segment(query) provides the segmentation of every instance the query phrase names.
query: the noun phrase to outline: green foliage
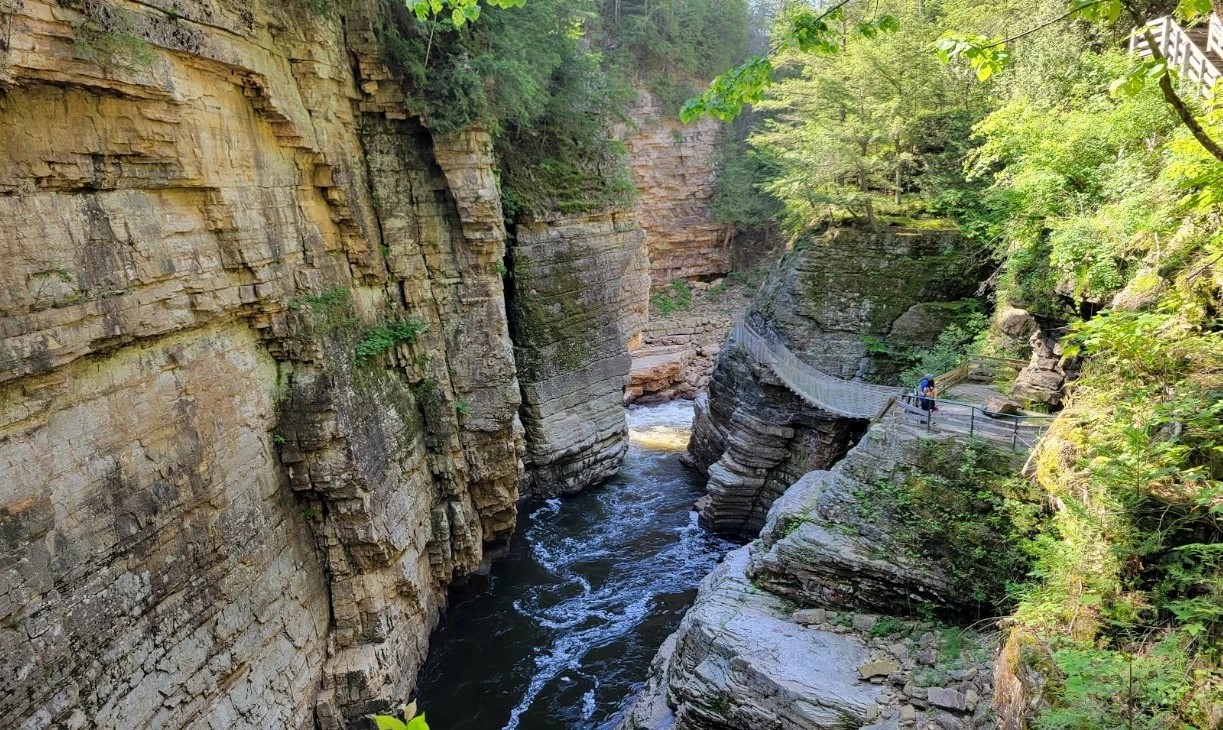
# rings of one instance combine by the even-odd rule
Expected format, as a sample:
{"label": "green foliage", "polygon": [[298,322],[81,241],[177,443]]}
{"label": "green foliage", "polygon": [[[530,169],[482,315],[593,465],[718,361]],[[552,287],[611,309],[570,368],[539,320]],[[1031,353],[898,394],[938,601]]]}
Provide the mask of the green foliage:
{"label": "green foliage", "polygon": [[980,352],[984,347],[988,333],[989,322],[987,316],[978,309],[969,313],[962,321],[949,324],[938,336],[936,343],[932,348],[906,354],[912,364],[901,372],[901,382],[907,384],[917,384],[926,373],[941,374],[950,371],[963,364],[969,354]]}
{"label": "green foliage", "polygon": [[459,416],[464,417],[468,416],[470,413],[470,406],[467,401],[459,399],[455,404],[455,409]]}
{"label": "green foliage", "polygon": [[611,70],[617,75],[649,90],[658,98],[667,114],[676,114],[683,100],[695,93],[698,86],[708,81],[711,70],[726,68],[739,62],[747,50],[749,21],[747,0],[598,0],[602,26],[602,41]]}
{"label": "green foliage", "polygon": [[481,6],[474,1],[452,6],[443,14],[409,12],[404,6],[388,2],[388,20],[379,31],[387,61],[404,79],[409,108],[421,116],[435,134],[446,135],[479,125],[491,130],[500,164],[507,214],[582,211],[631,201],[634,192],[623,162],[623,148],[612,136],[611,125],[626,109],[633,92],[615,75],[602,72],[601,55],[593,50],[583,28],[594,13],[594,0],[534,0],[528,4],[497,2],[479,12],[479,23],[469,22]]}
{"label": "green foliage", "polygon": [[[880,33],[896,31],[901,25],[896,16],[884,13],[848,19],[845,10],[850,4],[848,0],[843,0],[829,8],[811,9],[800,4],[790,8],[780,24],[774,48],[769,54],[791,48],[805,54],[831,56],[841,51],[850,36],[866,39],[876,38]],[[741,114],[745,105],[760,101],[773,80],[774,66],[768,56],[752,55],[738,66],[716,77],[703,94],[687,101],[680,111],[681,121],[688,122],[705,115],[724,121],[732,120]]]}
{"label": "green foliage", "polygon": [[720,297],[726,293],[729,288],[729,284],[724,280],[717,284],[708,288],[706,291],[706,298],[710,301],[717,301]]}
{"label": "green foliage", "polygon": [[[904,25],[904,33],[851,34],[840,40],[836,54],[806,54],[797,47],[779,54],[772,64],[777,72],[754,99],[756,116],[748,142],[753,156],[731,172],[750,177],[746,183],[731,177],[726,183],[743,201],[747,192],[768,197],[754,206],[797,232],[847,215],[877,225],[885,205],[907,219],[932,213],[932,201],[945,191],[964,187],[963,157],[967,151],[967,130],[986,113],[989,100],[983,91],[968,87],[928,52],[943,23],[965,13],[956,3],[940,4],[936,12],[889,0],[882,5],[850,3],[838,10],[847,23],[867,21],[881,13]],[[905,209],[904,197],[924,204]]]}
{"label": "green foliage", "polygon": [[1049,694],[1054,708],[1041,719],[1041,728],[1075,727],[1092,716],[1109,727],[1134,718],[1136,727],[1209,726],[1218,721],[1223,685],[1220,657],[1223,652],[1223,485],[1223,338],[1212,310],[1202,308],[1191,270],[1155,311],[1109,313],[1077,326],[1068,346],[1087,360],[1068,409],[1037,453],[1039,482],[1066,507],[1057,514],[1057,539],[1040,542],[1035,572],[1042,581],[1025,592],[1017,616],[1021,623],[1038,631],[1054,650],[1058,682]]}
{"label": "green foliage", "polygon": [[1025,581],[1031,562],[1028,545],[1041,531],[1044,524],[1032,486],[1024,479],[1013,476],[1010,455],[980,440],[965,445],[956,441],[923,441],[917,469],[903,479],[881,482],[859,497],[859,517],[868,522],[886,519],[898,544],[909,546],[911,559],[930,560],[947,570],[950,587],[961,599],[996,609],[1004,609],[1013,605],[1015,589]]}
{"label": "green foliage", "polygon": [[870,637],[879,638],[890,636],[909,630],[905,624],[895,617],[887,616],[875,622],[872,626],[869,632]]}
{"label": "green foliage", "polygon": [[[461,28],[468,23],[478,20],[481,14],[481,0],[405,0],[416,17],[422,22],[442,16],[455,28]],[[503,9],[508,8],[521,7],[525,4],[525,0],[482,0],[490,6]]]}
{"label": "green foliage", "polygon": [[318,16],[326,16],[331,14],[335,8],[334,0],[299,0],[300,4],[311,13]]}
{"label": "green foliage", "polygon": [[981,145],[968,156],[970,174],[978,182],[948,203],[963,225],[992,247],[1003,265],[998,297],[1041,315],[1066,319],[1080,302],[1097,300],[1122,287],[1136,270],[1134,263],[1145,249],[1170,236],[1177,226],[1182,195],[1164,166],[1160,143],[1173,138],[1176,123],[1155,91],[1117,100],[1102,90],[1103,82],[1127,62],[1120,54],[1091,52],[1080,47],[1069,60],[1074,62],[1054,78],[1025,76],[1037,85],[1023,85],[977,126],[974,132]]}
{"label": "green foliage", "polygon": [[363,333],[355,349],[355,356],[357,364],[363,364],[387,351],[398,344],[409,343],[413,342],[418,334],[425,330],[425,326],[421,321],[414,318],[405,318],[367,328]]}
{"label": "green foliage", "polygon": [[407,705],[400,705],[399,710],[399,715],[376,714],[366,716],[374,723],[377,730],[430,730],[423,713],[419,715],[416,714],[417,710],[416,702],[414,701]]}
{"label": "green foliage", "polygon": [[349,327],[357,322],[351,304],[351,292],[346,288],[336,288],[317,294],[294,298],[288,302],[288,310],[295,312],[309,311],[316,334],[326,335],[340,327]]}
{"label": "green foliage", "polygon": [[76,30],[74,45],[77,55],[84,60],[103,66],[120,65],[136,68],[146,68],[151,66],[156,57],[153,47],[142,36],[142,22],[139,14],[123,8],[110,7],[98,20],[88,19]]}
{"label": "green foliage", "polygon": [[719,148],[718,172],[712,207],[718,221],[734,224],[739,230],[758,229],[779,223],[784,217],[784,205],[764,189],[764,184],[779,172],[779,165],[766,150],[758,150],[751,147],[745,141],[726,135]]}
{"label": "green foliage", "polygon": [[670,286],[656,293],[651,296],[651,303],[655,311],[664,316],[675,312],[687,310],[691,306],[692,298],[692,289],[685,281],[673,281]]}

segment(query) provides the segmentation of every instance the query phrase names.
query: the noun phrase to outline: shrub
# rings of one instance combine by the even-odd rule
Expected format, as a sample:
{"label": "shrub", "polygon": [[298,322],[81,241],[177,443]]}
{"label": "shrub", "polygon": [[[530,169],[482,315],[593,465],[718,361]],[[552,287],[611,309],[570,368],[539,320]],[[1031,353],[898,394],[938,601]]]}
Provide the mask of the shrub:
{"label": "shrub", "polygon": [[425,325],[419,320],[412,318],[407,318],[376,326],[366,329],[356,347],[355,354],[357,363],[362,364],[392,348],[397,344],[413,342],[418,334],[425,330]]}
{"label": "shrub", "polygon": [[667,315],[679,311],[687,310],[690,306],[692,301],[692,290],[686,282],[680,281],[673,281],[670,286],[651,296],[651,302],[657,312],[663,315]]}

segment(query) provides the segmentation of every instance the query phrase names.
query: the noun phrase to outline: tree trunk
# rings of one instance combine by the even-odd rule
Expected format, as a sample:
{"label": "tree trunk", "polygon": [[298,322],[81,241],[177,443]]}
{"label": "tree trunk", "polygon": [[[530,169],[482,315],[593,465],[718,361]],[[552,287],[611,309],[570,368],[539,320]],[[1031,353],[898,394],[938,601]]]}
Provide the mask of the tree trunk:
{"label": "tree trunk", "polygon": [[[1187,104],[1177,93],[1171,82],[1170,68],[1159,78],[1159,86],[1165,100],[1173,109],[1178,117],[1204,149],[1219,161],[1223,161],[1223,148],[1206,131],[1200,124]],[[1146,29],[1143,33],[1153,58],[1162,61],[1167,61],[1150,30]]]}

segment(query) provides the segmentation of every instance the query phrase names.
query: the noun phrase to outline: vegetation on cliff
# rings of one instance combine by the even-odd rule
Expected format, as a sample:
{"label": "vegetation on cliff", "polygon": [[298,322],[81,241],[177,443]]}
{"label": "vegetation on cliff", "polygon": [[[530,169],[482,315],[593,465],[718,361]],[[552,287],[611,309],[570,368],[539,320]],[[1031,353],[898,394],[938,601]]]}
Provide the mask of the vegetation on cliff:
{"label": "vegetation on cliff", "polygon": [[430,0],[409,4],[388,0],[381,36],[388,62],[403,76],[409,106],[436,133],[445,134],[476,125],[486,126],[494,136],[508,214],[576,213],[631,201],[635,193],[624,160],[623,146],[613,133],[613,124],[625,118],[638,86],[649,88],[674,103],[707,77],[710,70],[735,62],[746,47],[746,0],[712,0],[641,3],[624,0],[501,0],[482,10],[474,0]]}
{"label": "vegetation on cliff", "polygon": [[[1029,0],[975,10],[954,2],[915,12],[899,4],[842,4],[827,36],[830,46],[795,41],[793,18],[783,25],[783,49],[741,89],[762,113],[748,142],[752,158],[723,179],[724,189],[743,191],[743,216],[777,205],[795,233],[848,217],[881,222],[952,218],[998,268],[985,284],[998,306],[1021,307],[1062,340],[1068,366],[1080,366],[1061,417],[1033,455],[1031,477],[1053,509],[1053,526],[1039,537],[1000,550],[1031,550],[1031,579],[998,603],[1013,604],[1014,671],[1044,678],[1025,689],[1034,699],[1036,727],[1218,727],[1223,721],[1223,390],[1222,269],[1223,168],[1207,141],[1223,138],[1223,117],[1215,104],[1150,65],[1148,83],[1133,83],[1136,62],[1125,55],[1123,27],[1174,8],[1081,2],[1068,15],[1064,3]],[[890,11],[905,33],[845,33],[855,25]],[[956,45],[941,42],[945,55],[968,59],[967,67],[941,66],[932,54],[943,28],[961,28]],[[990,39],[1047,23],[1056,31],[1032,33],[988,49]],[[955,527],[934,514],[911,525]],[[696,105],[720,104],[718,85]],[[891,495],[906,505],[910,484]]]}

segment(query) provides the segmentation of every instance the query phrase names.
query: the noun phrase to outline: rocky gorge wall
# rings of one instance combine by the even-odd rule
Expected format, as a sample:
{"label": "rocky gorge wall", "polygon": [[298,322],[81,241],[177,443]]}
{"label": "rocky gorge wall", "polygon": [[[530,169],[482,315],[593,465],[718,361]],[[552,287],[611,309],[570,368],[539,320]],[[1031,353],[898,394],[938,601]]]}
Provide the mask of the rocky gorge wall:
{"label": "rocky gorge wall", "polygon": [[[622,212],[527,224],[516,231],[525,290],[518,301],[543,329],[567,327],[564,339],[512,341],[504,288],[507,238],[489,137],[478,129],[438,138],[408,113],[400,84],[380,60],[376,0],[353,0],[323,13],[307,2],[23,0],[0,4],[0,245],[6,264],[0,271],[0,641],[0,712],[17,727],[331,727],[409,694],[449,586],[482,569],[513,531],[525,456],[546,484],[571,485],[579,468],[605,478],[624,450],[620,393],[628,373],[627,343],[645,315],[645,261],[632,215]],[[551,279],[552,255],[602,273],[598,282]],[[589,437],[566,441],[562,406],[585,402]],[[514,359],[552,347],[566,356],[543,367]],[[591,314],[569,317],[549,302],[578,297]],[[591,343],[576,356],[562,341]]]}
{"label": "rocky gorge wall", "polygon": [[917,557],[924,548],[894,528],[879,493],[924,467],[923,451],[930,437],[942,445],[957,444],[960,437],[926,433],[891,423],[874,426],[835,468],[805,473],[774,503],[757,540],[731,553],[701,584],[695,604],[655,658],[648,683],[622,719],[621,730],[754,730],[765,726],[815,730],[851,727],[890,730],[901,728],[984,728],[996,725],[991,706],[995,690],[990,659],[999,644],[998,636],[910,617],[915,613],[944,611],[966,599],[950,589],[946,566]]}
{"label": "rocky gorge wall", "polygon": [[[963,314],[962,299],[974,293],[975,265],[964,250],[965,242],[954,232],[889,227],[877,232],[856,228],[836,228],[801,243],[774,267],[748,309],[748,319],[759,331],[775,333],[799,358],[826,373],[846,379],[888,380],[896,370],[870,353],[868,337],[893,346],[912,348],[931,345],[946,324]],[[865,429],[865,422],[840,417],[811,406],[785,387],[767,367],[760,367],[732,343],[720,352],[707,395],[698,397],[689,454],[692,465],[708,475],[708,494],[699,507],[702,523],[717,531],[749,537],[760,531],[772,502],[805,472],[829,467],[843,456]]]}
{"label": "rocky gorge wall", "polygon": [[730,269],[732,230],[716,220],[712,205],[717,175],[715,164],[720,124],[707,118],[683,126],[649,91],[639,90],[636,104],[630,109],[629,124],[619,133],[625,138],[629,168],[639,193],[636,209],[649,255],[652,284],[658,289],[676,280],[706,280],[725,275]]}
{"label": "rocky gorge wall", "polygon": [[546,496],[574,492],[605,480],[616,472],[627,448],[627,427],[622,403],[631,365],[629,347],[639,340],[648,315],[649,264],[632,211],[613,209],[582,214],[521,220],[516,224],[511,254],[513,278],[511,299],[515,350],[524,396],[522,419],[527,433],[528,483],[523,492]]}

